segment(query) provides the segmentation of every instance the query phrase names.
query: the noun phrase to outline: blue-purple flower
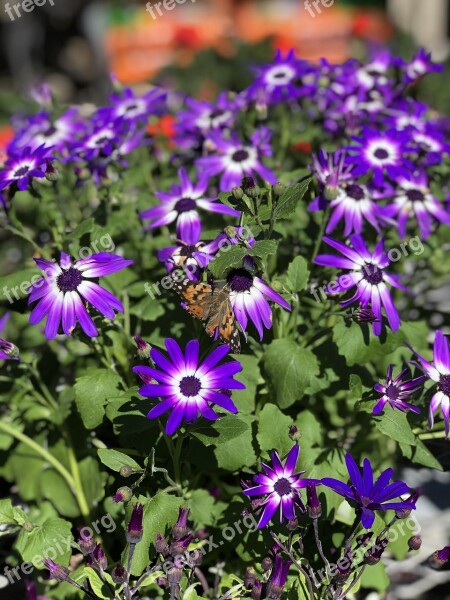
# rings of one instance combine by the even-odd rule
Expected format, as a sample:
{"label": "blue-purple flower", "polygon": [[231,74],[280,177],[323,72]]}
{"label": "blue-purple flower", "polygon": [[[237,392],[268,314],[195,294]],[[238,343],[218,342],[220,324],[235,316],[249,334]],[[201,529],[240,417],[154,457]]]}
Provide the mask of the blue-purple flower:
{"label": "blue-purple flower", "polygon": [[291,305],[280,295],[269,286],[259,277],[253,275],[251,271],[243,267],[232,269],[227,275],[227,283],[229,290],[229,296],[236,318],[244,333],[247,327],[249,319],[253,322],[262,341],[264,328],[269,329],[272,327],[272,311],[267,298],[287,310],[291,311]]}
{"label": "blue-purple flower", "polygon": [[131,265],[133,261],[125,259],[118,255],[105,252],[91,255],[90,257],[73,262],[70,256],[61,251],[60,263],[35,258],[36,265],[46,274],[29,288],[29,294],[28,304],[38,301],[30,316],[30,323],[34,325],[40,323],[47,315],[47,319],[44,331],[46,338],[50,340],[55,338],[61,326],[64,334],[69,336],[75,328],[78,322],[85,333],[91,337],[96,337],[98,332],[88,309],[90,305],[105,317],[112,320],[116,317],[114,311],[124,312],[123,305],[113,294],[99,285],[96,281],[99,277],[105,276],[121,270]]}
{"label": "blue-purple flower", "polygon": [[177,240],[177,245],[164,248],[158,251],[158,259],[163,262],[169,274],[176,269],[183,269],[187,278],[195,281],[199,281],[202,271],[213,259],[214,255],[207,251],[205,243],[198,240],[194,243],[189,243],[182,240]]}
{"label": "blue-purple flower", "polygon": [[206,145],[212,152],[208,155],[197,159],[196,164],[197,168],[207,176],[212,177],[220,174],[220,191],[229,191],[233,188],[241,185],[243,177],[248,176],[253,177],[257,175],[272,184],[277,183],[277,177],[274,172],[264,165],[261,159],[265,156],[271,156],[272,152],[270,144],[271,132],[268,127],[262,126],[253,133],[250,142],[243,142],[234,132],[226,137],[221,132],[211,131],[207,138]]}
{"label": "blue-purple flower", "polygon": [[375,519],[375,511],[415,509],[415,504],[409,500],[403,501],[389,502],[392,500],[410,492],[410,488],[403,482],[394,482],[389,484],[393,471],[390,467],[382,472],[374,483],[373,469],[369,459],[365,458],[363,464],[363,472],[361,473],[357,464],[351,455],[347,454],[345,459],[350,479],[349,485],[333,478],[322,478],[322,484],[332,489],[338,494],[357,505],[363,527],[368,529],[372,526]]}
{"label": "blue-purple flower", "polygon": [[275,554],[275,563],[269,580],[267,583],[267,590],[266,595],[268,599],[275,599],[280,598],[287,580],[289,571],[292,561],[288,560],[287,561],[283,560],[280,554]]}
{"label": "blue-purple flower", "polygon": [[30,147],[33,150],[43,146],[47,147],[63,155],[66,154],[66,150],[71,143],[85,132],[86,125],[81,118],[76,108],[71,108],[54,120],[49,113],[42,111],[18,123],[19,129],[15,136],[9,145],[9,150],[13,152],[18,152],[22,150],[26,147]]}
{"label": "blue-purple flower", "polygon": [[334,282],[327,287],[327,292],[331,294],[343,293],[356,286],[356,292],[351,298],[340,303],[344,308],[358,301],[364,308],[369,306],[378,320],[373,323],[373,330],[376,335],[380,335],[382,330],[382,307],[384,307],[389,325],[394,332],[400,328],[400,318],[388,287],[392,286],[407,292],[406,288],[399,283],[399,276],[386,271],[390,261],[384,250],[384,241],[380,240],[373,253],[369,251],[362,237],[358,235],[350,236],[351,247],[328,237],[324,237],[323,241],[343,255],[342,257],[324,254],[316,257],[315,263],[324,266],[328,266],[351,271]]}
{"label": "blue-purple flower", "polygon": [[418,52],[411,61],[405,61],[400,57],[395,59],[395,64],[401,68],[403,72],[404,80],[407,83],[415,82],[422,77],[427,74],[435,72],[439,72],[443,70],[443,66],[433,63],[431,59],[431,52],[427,53],[424,48],[420,48]]}
{"label": "blue-purple flower", "polygon": [[376,415],[380,414],[383,410],[386,404],[389,404],[393,409],[397,409],[403,412],[410,410],[416,414],[420,413],[420,408],[405,401],[413,394],[420,389],[427,377],[423,376],[411,379],[407,378],[409,374],[409,369],[404,369],[394,380],[393,375],[393,369],[394,365],[390,364],[387,371],[385,385],[378,383],[374,385],[374,390],[381,394],[381,398],[377,402],[374,407],[372,412]]}
{"label": "blue-purple flower", "polygon": [[170,224],[176,220],[176,230],[178,238],[189,244],[197,243],[200,237],[201,223],[198,209],[233,216],[239,216],[239,212],[211,198],[204,197],[209,184],[209,176],[205,173],[201,174],[196,184],[190,179],[185,169],[180,167],[178,174],[180,185],[176,184],[167,192],[155,192],[160,201],[159,205],[146,210],[139,213],[142,219],[151,222],[144,228],[148,230]]}
{"label": "blue-purple flower", "polygon": [[29,147],[19,150],[10,150],[8,159],[0,170],[0,191],[12,185],[16,185],[19,191],[24,191],[30,186],[30,181],[34,178],[44,178],[47,170],[48,161],[50,160],[52,149],[43,145],[37,148],[33,149]]}
{"label": "blue-purple flower", "polygon": [[153,347],[149,354],[156,367],[138,366],[132,370],[143,380],[155,379],[155,383],[148,383],[139,389],[141,396],[164,399],[148,412],[147,418],[154,419],[169,411],[170,415],[165,428],[166,433],[171,435],[181,426],[182,422],[195,423],[200,415],[209,420],[214,421],[220,417],[210,405],[215,405],[234,414],[239,411],[231,399],[223,390],[245,389],[245,385],[232,378],[243,369],[238,361],[233,360],[223,364],[219,364],[227,355],[230,350],[226,344],[217,348],[201,361],[199,355],[200,343],[195,339],[188,342],[184,354],[176,341],[168,338],[165,343],[169,358]]}
{"label": "blue-purple flower", "polygon": [[438,330],[435,336],[433,355],[433,362],[431,363],[415,352],[419,361],[419,365],[426,376],[438,384],[435,392],[431,399],[429,410],[429,427],[432,428],[434,424],[434,415],[440,407],[444,420],[446,438],[448,438],[450,433],[450,343],[442,331]]}
{"label": "blue-purple flower", "polygon": [[181,144],[183,144],[183,136],[193,134],[196,136],[204,136],[212,130],[220,129],[232,126],[234,122],[238,109],[242,106],[243,102],[242,98],[238,96],[230,97],[230,93],[224,92],[218,96],[217,100],[213,103],[188,97],[185,101],[186,109],[178,112],[178,120],[175,128]]}
{"label": "blue-purple flower", "polygon": [[146,122],[150,115],[155,115],[159,114],[164,110],[167,96],[166,92],[159,88],[154,88],[142,96],[136,96],[131,88],[124,88],[118,93],[112,94],[110,98],[110,105],[106,107],[99,109],[99,117],[105,120],[105,122],[118,120],[129,121],[133,123],[140,122]]}
{"label": "blue-purple flower", "polygon": [[[0,360],[18,360],[18,351],[15,345],[8,341],[0,337]],[[5,328],[10,315],[7,312],[0,320],[0,335]]]}
{"label": "blue-purple flower", "polygon": [[264,506],[257,528],[262,528],[266,526],[278,510],[281,524],[286,520],[296,519],[296,508],[303,514],[306,510],[301,498],[300,489],[318,481],[300,478],[305,471],[295,472],[300,452],[300,446],[295,444],[289,452],[283,465],[277,451],[271,452],[272,466],[261,463],[264,473],[260,473],[253,476],[253,482],[243,484],[243,494],[252,497],[262,497],[256,503],[258,508]]}

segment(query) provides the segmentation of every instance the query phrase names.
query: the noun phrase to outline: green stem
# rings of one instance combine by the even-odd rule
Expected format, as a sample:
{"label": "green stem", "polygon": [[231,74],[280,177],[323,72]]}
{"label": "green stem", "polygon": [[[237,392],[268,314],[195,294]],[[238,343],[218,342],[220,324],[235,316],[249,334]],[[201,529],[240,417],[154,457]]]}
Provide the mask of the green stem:
{"label": "green stem", "polygon": [[181,485],[180,476],[180,462],[181,452],[184,436],[179,432],[173,456],[174,478],[176,484]]}
{"label": "green stem", "polygon": [[69,462],[74,484],[76,498],[79,505],[80,511],[83,517],[89,522],[90,514],[90,509],[84,492],[78,462],[75,453],[71,437],[67,427],[64,428],[67,440],[68,448]]}
{"label": "green stem", "polygon": [[318,253],[320,246],[321,245],[323,236],[325,232],[325,228],[328,221],[329,213],[330,211],[328,206],[327,208],[323,214],[323,216],[318,237],[317,236],[312,256],[310,262],[313,263]]}

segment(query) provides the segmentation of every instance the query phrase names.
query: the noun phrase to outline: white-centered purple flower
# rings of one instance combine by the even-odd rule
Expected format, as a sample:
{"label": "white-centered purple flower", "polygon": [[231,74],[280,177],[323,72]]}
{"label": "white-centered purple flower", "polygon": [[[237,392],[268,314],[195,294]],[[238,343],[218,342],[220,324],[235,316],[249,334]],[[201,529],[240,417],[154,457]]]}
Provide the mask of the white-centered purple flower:
{"label": "white-centered purple flower", "polygon": [[264,328],[269,329],[272,327],[272,310],[267,298],[288,311],[292,309],[290,304],[270,287],[260,278],[252,274],[248,269],[242,267],[233,269],[227,274],[227,286],[229,290],[229,296],[236,318],[244,333],[247,327],[249,319],[252,321],[256,328],[261,341],[262,340]]}
{"label": "white-centered purple flower", "polygon": [[327,293],[334,294],[343,293],[356,286],[356,292],[351,298],[340,303],[344,308],[358,301],[364,307],[370,307],[377,319],[372,325],[375,335],[380,335],[382,330],[382,307],[384,307],[389,324],[394,332],[400,328],[400,319],[389,289],[392,286],[407,292],[406,288],[399,283],[399,276],[390,273],[386,270],[390,262],[389,258],[384,249],[384,241],[380,240],[373,253],[369,251],[361,235],[351,235],[350,240],[352,247],[325,236],[322,240],[343,255],[342,257],[334,255],[318,255],[314,262],[319,265],[352,271],[328,286]]}
{"label": "white-centered purple flower", "polygon": [[431,57],[431,52],[427,53],[424,48],[420,48],[418,52],[411,61],[405,61],[400,57],[395,59],[395,64],[402,69],[405,83],[411,83],[416,81],[425,75],[430,73],[443,71],[444,66],[433,63]]}
{"label": "white-centered purple flower", "polygon": [[413,149],[408,145],[411,141],[406,132],[391,130],[383,132],[365,128],[362,135],[353,138],[357,145],[351,145],[347,147],[348,153],[348,162],[354,166],[353,175],[358,176],[372,172],[375,185],[382,187],[387,176],[394,181],[401,176],[406,178],[413,169],[412,162],[405,156]]}
{"label": "white-centered purple flower", "polygon": [[212,177],[220,174],[220,191],[229,191],[233,188],[241,185],[242,179],[246,176],[258,176],[272,184],[277,183],[277,177],[274,172],[264,165],[261,160],[263,156],[272,156],[272,150],[270,144],[271,132],[268,127],[262,126],[253,133],[250,142],[243,142],[236,134],[232,133],[227,137],[222,133],[213,131],[208,135],[206,145],[212,150],[209,155],[197,159],[196,164],[197,168],[207,176]]}
{"label": "white-centered purple flower", "polygon": [[200,346],[199,341],[195,339],[188,342],[184,354],[176,341],[169,338],[164,341],[169,356],[167,357],[155,348],[150,349],[150,356],[156,368],[144,366],[133,367],[133,371],[144,381],[155,381],[142,386],[139,391],[142,396],[152,398],[163,398],[161,402],[151,409],[147,417],[154,420],[170,410],[170,414],[165,428],[166,434],[171,435],[181,426],[182,422],[191,423],[197,421],[199,415],[211,421],[217,420],[219,416],[210,405],[215,405],[232,413],[239,412],[226,390],[245,389],[245,385],[232,378],[243,369],[241,365],[236,359],[223,364],[219,364],[226,357],[230,349],[226,344],[215,349],[201,361],[199,355]]}
{"label": "white-centered purple flower", "polygon": [[38,302],[30,314],[30,324],[37,325],[47,316],[44,332],[47,339],[55,339],[61,326],[64,334],[69,336],[75,328],[78,322],[85,333],[90,337],[96,337],[98,333],[97,329],[87,308],[90,305],[106,318],[113,320],[115,316],[115,311],[124,312],[123,305],[116,297],[97,283],[98,278],[117,272],[131,265],[133,261],[125,259],[118,255],[105,252],[94,254],[87,258],[74,262],[70,256],[61,251],[60,263],[35,258],[36,265],[46,274],[29,288],[29,294],[28,304]]}
{"label": "white-centered purple flower", "polygon": [[0,170],[0,191],[10,186],[15,185],[19,191],[24,191],[30,186],[30,181],[34,178],[44,178],[48,167],[48,163],[51,158],[52,152],[52,148],[48,148],[43,145],[34,149],[28,147],[18,150],[10,150],[8,159]]}
{"label": "white-centered purple flower", "polygon": [[190,280],[199,281],[202,271],[213,259],[214,255],[208,251],[205,243],[198,240],[194,243],[189,243],[182,240],[177,240],[177,245],[164,248],[158,251],[158,259],[163,262],[169,274],[176,269],[182,269]]}
{"label": "white-centered purple flower", "polygon": [[374,482],[373,470],[369,459],[365,458],[363,464],[363,470],[362,475],[357,464],[351,455],[347,454],[345,459],[350,479],[349,485],[333,478],[322,478],[322,484],[328,487],[351,502],[357,505],[363,527],[368,529],[373,526],[376,511],[415,509],[415,505],[411,500],[391,502],[389,501],[410,492],[410,488],[405,483],[400,481],[389,484],[393,471],[390,467],[382,472]]}
{"label": "white-centered purple flower", "polygon": [[148,230],[166,225],[176,221],[176,230],[178,238],[189,244],[195,244],[199,240],[201,229],[201,222],[198,210],[202,210],[237,217],[240,213],[212,198],[204,197],[209,185],[209,176],[206,172],[200,175],[196,184],[189,178],[186,169],[180,167],[178,174],[180,185],[176,184],[167,192],[155,192],[160,201],[159,205],[140,212],[141,219],[151,222],[144,229]]}
{"label": "white-centered purple flower", "polygon": [[383,410],[386,404],[389,404],[393,409],[397,409],[403,412],[410,410],[415,413],[419,414],[421,409],[405,400],[420,389],[426,377],[422,376],[412,379],[408,379],[409,374],[409,369],[405,369],[395,378],[393,378],[393,371],[394,365],[390,364],[387,371],[385,384],[375,383],[374,390],[381,394],[381,398],[377,402],[374,407],[372,412],[376,415],[380,414]]}
{"label": "white-centered purple flower", "polygon": [[141,122],[146,122],[151,115],[160,115],[166,106],[167,92],[157,87],[138,97],[131,88],[125,88],[118,93],[112,94],[110,98],[110,105],[106,107],[99,109],[98,116],[106,122],[119,120],[128,121],[132,123]]}
{"label": "white-centered purple flower", "polygon": [[179,112],[175,129],[180,142],[183,143],[183,136],[187,134],[193,134],[197,136],[203,136],[207,134],[212,130],[227,128],[231,127],[234,123],[238,111],[243,105],[244,101],[242,97],[238,95],[231,97],[228,92],[222,92],[215,102],[211,103],[204,100],[198,100],[188,97],[185,101],[186,109]]}
{"label": "white-centered purple flower", "polygon": [[278,510],[280,523],[296,518],[296,508],[303,514],[306,510],[301,498],[300,489],[319,482],[315,480],[300,478],[305,471],[295,472],[300,452],[300,446],[296,443],[289,452],[283,465],[277,451],[271,452],[272,466],[261,463],[264,473],[254,474],[252,482],[243,482],[243,494],[252,498],[263,497],[256,501],[257,507],[264,507],[258,524],[258,529],[266,526]]}
{"label": "white-centered purple flower", "polygon": [[448,439],[450,432],[450,343],[448,339],[441,330],[437,330],[435,336],[433,355],[433,362],[428,362],[416,352],[415,352],[420,364],[418,365],[426,375],[426,376],[438,384],[435,392],[431,399],[429,410],[429,427],[432,428],[434,424],[434,416],[440,407],[444,420],[446,438]]}
{"label": "white-centered purple flower", "polygon": [[[0,360],[19,360],[18,355],[18,350],[16,346],[10,342],[0,337]],[[0,336],[5,328],[10,315],[7,312],[0,320]]]}
{"label": "white-centered purple flower", "polygon": [[418,171],[406,178],[401,177],[397,181],[398,186],[390,203],[386,206],[380,208],[381,215],[386,217],[391,220],[394,219],[397,224],[400,238],[405,238],[407,225],[410,220],[415,220],[419,226],[422,239],[426,239],[431,235],[433,223],[438,222],[450,226],[450,212],[444,203],[439,201],[433,194],[429,186],[428,178],[425,171]]}

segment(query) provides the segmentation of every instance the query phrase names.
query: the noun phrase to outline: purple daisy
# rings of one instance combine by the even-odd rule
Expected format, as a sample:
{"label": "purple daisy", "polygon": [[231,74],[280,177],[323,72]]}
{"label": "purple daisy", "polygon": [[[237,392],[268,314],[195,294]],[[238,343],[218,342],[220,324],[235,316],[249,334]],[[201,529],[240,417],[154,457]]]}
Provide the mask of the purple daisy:
{"label": "purple daisy", "polygon": [[349,299],[340,303],[344,308],[358,301],[365,308],[369,306],[378,320],[373,323],[373,330],[376,335],[380,335],[382,330],[382,306],[384,307],[390,327],[394,332],[400,328],[400,319],[388,286],[392,286],[407,292],[406,288],[399,283],[399,276],[388,273],[386,269],[390,262],[388,256],[384,250],[384,241],[380,240],[373,253],[370,253],[361,235],[353,235],[349,237],[353,248],[328,237],[324,237],[323,241],[343,255],[343,257],[332,255],[318,255],[314,262],[319,265],[344,269],[352,271],[328,286],[327,292],[331,294],[343,293],[355,286],[357,287],[355,294]]}
{"label": "purple daisy", "polygon": [[418,148],[419,154],[419,163],[425,167],[442,164],[443,159],[443,155],[450,155],[450,145],[446,142],[444,134],[441,130],[442,125],[438,123],[426,122],[424,126],[417,131],[412,132],[414,143]]}
{"label": "purple daisy", "polygon": [[[16,346],[10,342],[5,340],[0,337],[0,360],[19,360],[18,355],[18,351]],[[0,320],[0,335],[5,328],[10,315],[7,312]]]}
{"label": "purple daisy", "polygon": [[142,396],[152,398],[164,398],[160,403],[150,410],[147,416],[150,420],[157,418],[167,411],[171,411],[165,429],[167,435],[172,435],[183,422],[192,423],[197,421],[199,414],[212,422],[220,417],[212,408],[211,404],[216,405],[225,410],[235,414],[238,410],[229,395],[225,394],[222,390],[245,389],[245,385],[233,379],[233,376],[243,370],[241,364],[235,360],[219,365],[231,349],[226,345],[216,348],[201,362],[199,356],[200,342],[195,339],[188,342],[184,355],[175,339],[166,339],[165,344],[169,357],[164,356],[159,350],[152,348],[149,355],[157,367],[137,366],[132,369],[141,379],[153,378],[157,382],[147,384],[140,388],[139,392]]}
{"label": "purple daisy", "polygon": [[404,76],[404,81],[407,83],[411,83],[430,73],[443,71],[444,66],[433,63],[431,57],[431,52],[427,53],[424,48],[420,48],[420,49],[410,62],[405,61],[400,57],[395,59],[395,64],[402,69]]}
{"label": "purple daisy", "polygon": [[200,175],[196,185],[189,177],[185,168],[180,168],[178,174],[180,185],[176,184],[167,192],[155,192],[161,202],[158,206],[142,211],[140,215],[142,219],[152,221],[144,229],[148,230],[170,224],[176,220],[176,229],[177,237],[189,244],[194,244],[198,242],[201,230],[201,223],[198,209],[238,217],[239,212],[211,198],[203,197],[209,185],[209,176],[206,172]]}
{"label": "purple daisy", "polygon": [[257,330],[262,341],[264,327],[269,330],[272,326],[272,311],[267,298],[290,312],[292,308],[287,301],[270,287],[260,278],[252,274],[248,269],[242,267],[233,269],[227,274],[227,284],[229,291],[229,296],[236,318],[244,333],[247,327],[249,318],[253,323]]}
{"label": "purple daisy", "polygon": [[256,174],[273,185],[278,181],[275,174],[260,161],[263,156],[272,156],[272,150],[270,144],[271,132],[268,127],[263,126],[256,130],[252,135],[250,143],[245,143],[233,132],[228,138],[218,132],[210,132],[205,143],[212,151],[209,155],[197,159],[196,166],[210,178],[221,173],[220,184],[221,191],[229,191],[233,188],[241,185],[243,177],[248,176],[254,177]]}
{"label": "purple daisy", "polygon": [[406,228],[407,224],[410,219],[415,219],[419,226],[422,239],[427,239],[431,234],[432,226],[434,221],[450,226],[450,213],[446,206],[435,197],[430,189],[427,174],[423,171],[412,174],[407,178],[400,177],[397,181],[398,187],[391,203],[380,209],[381,215],[391,219],[395,219],[398,225],[398,233],[401,238],[406,238]]}
{"label": "purple daisy", "polygon": [[205,135],[212,130],[225,128],[229,128],[233,125],[237,112],[243,104],[243,99],[239,96],[230,97],[229,92],[222,92],[214,103],[211,103],[203,100],[199,101],[192,98],[186,98],[185,103],[187,110],[180,111],[177,116],[177,123],[175,128],[178,136],[181,138],[187,133],[201,135]]}
{"label": "purple daisy", "polygon": [[110,99],[111,105],[107,107],[99,109],[99,117],[107,121],[114,120],[121,120],[135,122],[146,122],[150,115],[155,115],[160,114],[165,108],[165,104],[167,97],[167,93],[163,90],[159,88],[155,88],[141,96],[136,96],[131,88],[124,88],[121,92],[111,95]]}
{"label": "purple daisy", "polygon": [[431,399],[429,410],[429,416],[428,420],[430,429],[434,426],[434,415],[440,407],[444,419],[446,439],[448,439],[450,432],[450,343],[441,330],[436,331],[433,353],[433,363],[427,361],[415,351],[415,353],[420,363],[420,367],[427,377],[437,383],[437,389]]}
{"label": "purple daisy", "polygon": [[404,132],[389,130],[385,132],[364,128],[362,136],[352,138],[357,142],[359,146],[351,145],[347,147],[349,154],[347,161],[355,167],[353,173],[356,176],[364,175],[369,172],[373,172],[374,184],[381,187],[384,183],[386,175],[394,181],[401,176],[407,178],[414,165],[404,156],[412,149],[408,146],[411,138]]}
{"label": "purple daisy", "polygon": [[10,156],[3,166],[0,171],[0,191],[14,184],[17,186],[18,190],[23,191],[27,189],[32,178],[44,178],[47,168],[48,161],[51,159],[52,148],[48,148],[43,145],[33,150],[29,147],[19,150],[11,150]]}
{"label": "purple daisy", "polygon": [[296,507],[304,514],[306,510],[301,498],[300,489],[317,482],[313,480],[300,478],[305,471],[295,472],[300,452],[300,446],[296,443],[289,452],[283,465],[277,451],[271,452],[272,466],[261,463],[264,473],[260,473],[253,476],[253,483],[244,483],[243,495],[253,497],[258,496],[263,497],[255,503],[260,507],[264,506],[257,528],[263,528],[268,524],[278,509],[280,514],[280,522],[282,523],[286,520],[296,519]]}
{"label": "purple daisy", "polygon": [[394,365],[390,364],[387,371],[385,384],[376,383],[373,388],[382,395],[375,405],[372,412],[376,415],[380,414],[387,403],[394,409],[398,409],[403,412],[410,410],[416,414],[420,414],[420,408],[404,401],[421,388],[421,386],[427,377],[422,376],[412,379],[405,379],[409,374],[409,369],[404,370],[393,380],[393,369]]}
{"label": "purple daisy", "polygon": [[357,464],[351,455],[347,454],[345,459],[350,479],[350,485],[333,478],[323,478],[321,483],[357,505],[359,510],[363,527],[368,529],[372,526],[375,519],[375,511],[415,509],[415,503],[408,501],[388,502],[410,492],[410,488],[403,482],[397,482],[389,483],[393,473],[392,469],[388,468],[379,475],[378,479],[374,483],[373,470],[369,459],[364,459],[362,476]]}
{"label": "purple daisy", "polygon": [[30,324],[37,325],[47,315],[47,320],[44,331],[46,338],[50,340],[55,338],[62,322],[62,329],[65,335],[71,335],[78,321],[83,331],[90,337],[96,337],[99,333],[87,309],[86,305],[91,305],[106,318],[113,320],[115,316],[115,311],[124,312],[123,304],[112,294],[97,283],[96,279],[119,271],[131,265],[133,261],[127,260],[116,254],[105,253],[99,253],[73,263],[71,257],[61,251],[60,264],[40,258],[35,260],[39,268],[46,274],[29,288],[29,294],[28,304],[38,301],[30,316]]}
{"label": "purple daisy", "polygon": [[205,243],[197,240],[195,243],[189,243],[182,240],[177,240],[177,245],[165,248],[158,251],[158,259],[163,262],[166,268],[169,273],[176,269],[183,269],[188,279],[195,281],[199,281],[202,271],[213,259],[215,256],[207,251]]}

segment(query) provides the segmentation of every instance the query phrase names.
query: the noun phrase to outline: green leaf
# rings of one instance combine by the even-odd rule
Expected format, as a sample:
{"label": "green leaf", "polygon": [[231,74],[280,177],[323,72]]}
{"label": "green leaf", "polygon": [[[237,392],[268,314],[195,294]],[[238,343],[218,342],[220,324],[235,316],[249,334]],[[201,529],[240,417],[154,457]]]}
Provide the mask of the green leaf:
{"label": "green leaf", "polygon": [[317,416],[307,409],[298,414],[296,418],[295,423],[299,430],[301,435],[299,442],[301,450],[300,457],[301,469],[310,469],[315,463],[323,448],[323,434],[321,422],[317,418]]}
{"label": "green leaf", "polygon": [[412,431],[406,414],[400,411],[387,409],[383,415],[374,418],[375,424],[378,430],[392,439],[400,443],[406,444],[411,446],[415,446],[417,442],[417,438]]}
{"label": "green leaf", "polygon": [[[253,436],[251,427],[254,417],[249,415],[240,415],[240,419],[246,424],[247,428],[238,435],[225,442],[221,439],[219,443],[214,451],[219,467],[229,471],[235,472],[245,467],[249,467],[255,464],[256,460],[256,455],[253,446]],[[234,418],[229,417],[229,421],[234,421]]]}
{"label": "green leaf", "polygon": [[222,250],[208,266],[208,268],[216,278],[221,278],[229,269],[241,266],[244,256],[249,253],[248,249],[235,245],[230,245],[228,246],[224,246]]}
{"label": "green leaf", "polygon": [[366,569],[363,574],[361,578],[361,587],[366,588],[373,589],[377,591],[382,594],[386,591],[389,585],[390,581],[388,576],[386,573],[385,567],[383,563],[379,561],[379,563]]}
{"label": "green leaf", "polygon": [[441,464],[419,438],[416,438],[415,446],[408,445],[400,442],[399,445],[403,455],[414,463],[420,464],[441,471],[445,470]]}
{"label": "green leaf", "polygon": [[105,411],[104,407],[108,398],[112,396],[117,396],[120,376],[111,370],[103,369],[93,367],[86,370],[86,375],[78,378],[75,384],[75,399],[77,407],[83,421],[84,425],[87,429],[92,429],[98,426],[102,423]]}
{"label": "green leaf", "polygon": [[195,583],[190,585],[185,591],[183,595],[183,600],[196,600],[202,598],[202,596],[199,596],[195,588],[199,585],[199,581]]}
{"label": "green leaf", "polygon": [[257,385],[263,382],[260,371],[257,358],[251,355],[240,354],[239,361],[244,369],[237,375],[237,379],[243,383],[246,387],[242,390],[233,390],[233,401],[239,410],[239,414],[250,414],[254,412]]}
{"label": "green leaf", "polygon": [[285,416],[277,406],[273,404],[267,404],[259,414],[259,418],[257,439],[262,453],[266,453],[271,450],[277,449],[281,456],[285,454],[292,448],[294,443],[289,437],[288,432],[289,426],[293,424],[292,418]]}
{"label": "green leaf", "polygon": [[230,442],[244,433],[249,430],[250,424],[241,417],[232,415],[228,415],[214,422],[204,422],[201,426],[191,430],[191,434],[200,440],[206,446],[218,446]]}
{"label": "green leaf", "polygon": [[78,240],[86,234],[92,232],[95,226],[95,222],[94,218],[90,218],[85,220],[79,225],[70,233],[66,236],[68,240]]}
{"label": "green leaf", "polygon": [[316,357],[311,351],[301,348],[294,342],[290,340],[283,340],[279,339],[273,341],[269,346],[264,357],[264,366],[267,373],[276,397],[277,403],[282,409],[290,406],[302,397],[315,376],[319,373],[319,366]]}
{"label": "green leaf", "polygon": [[77,517],[80,513],[78,504],[72,492],[65,479],[57,472],[52,469],[48,469],[41,474],[41,489],[43,496],[52,502],[60,515],[67,517]]}
{"label": "green leaf", "polygon": [[293,261],[289,264],[287,272],[287,280],[289,288],[292,292],[299,292],[306,289],[309,278],[310,272],[309,272],[306,260],[300,256],[296,256]]}
{"label": "green leaf", "polygon": [[85,567],[84,573],[87,578],[88,579],[93,591],[97,597],[103,600],[107,600],[114,599],[114,595],[113,591],[115,587],[110,575],[108,573],[104,573],[104,576],[113,589],[111,590],[106,583],[100,577],[97,571],[90,567]]}
{"label": "green leaf", "polygon": [[133,459],[127,455],[121,452],[111,449],[98,449],[97,452],[100,459],[102,463],[114,471],[119,472],[122,466],[128,466],[137,471],[141,470],[140,465]]}
{"label": "green leaf", "polygon": [[267,256],[275,254],[277,250],[277,242],[274,240],[262,240],[255,242],[251,249],[246,250],[246,254],[251,256],[255,256],[261,258],[266,258]]}
{"label": "green leaf", "polygon": [[220,511],[216,511],[216,503],[214,497],[206,490],[198,489],[193,491],[189,500],[189,506],[191,510],[190,516],[193,522],[195,522],[197,527],[210,526],[216,522],[222,507],[219,504]]}
{"label": "green leaf", "polygon": [[72,549],[70,545],[73,541],[73,537],[71,531],[72,526],[70,522],[64,520],[59,518],[51,518],[46,520],[43,524],[35,527],[29,532],[25,532],[23,549],[21,551],[22,557],[25,562],[31,562],[37,569],[44,569],[43,560],[48,557],[58,564],[64,566],[68,565],[72,553]]}
{"label": "green leaf", "polygon": [[164,572],[159,570],[151,573],[147,576],[145,578],[142,582],[141,585],[142,588],[149,586],[156,582],[156,580],[160,577],[161,577],[165,576]]}
{"label": "green leaf", "polygon": [[289,218],[294,212],[297,206],[303,198],[308,188],[312,178],[310,178],[287,189],[277,202],[273,211],[273,215],[275,219]]}
{"label": "green leaf", "polygon": [[6,276],[0,278],[0,302],[8,302],[12,304],[19,299],[24,298],[28,295],[27,291],[31,284],[37,282],[43,275],[42,271],[36,267],[33,267],[18,271]]}
{"label": "green leaf", "polygon": [[139,302],[133,305],[130,312],[133,315],[144,321],[151,322],[155,321],[164,314],[164,309],[161,303],[159,296],[164,293],[171,293],[160,287],[157,289],[150,288],[151,292],[155,297],[154,298],[150,296],[144,298]]}
{"label": "green leaf", "polygon": [[22,526],[26,522],[27,518],[26,514],[18,507],[12,505],[11,499],[0,499],[0,525],[15,525]]}

